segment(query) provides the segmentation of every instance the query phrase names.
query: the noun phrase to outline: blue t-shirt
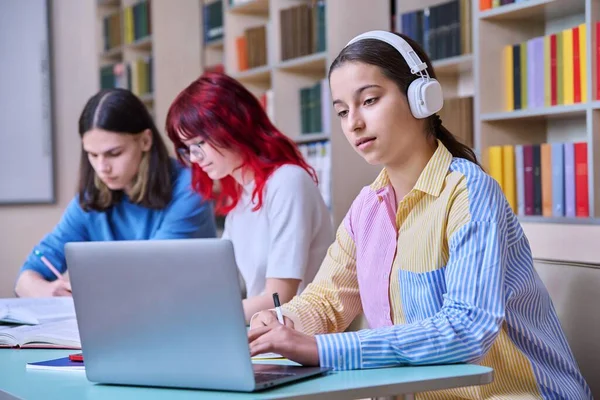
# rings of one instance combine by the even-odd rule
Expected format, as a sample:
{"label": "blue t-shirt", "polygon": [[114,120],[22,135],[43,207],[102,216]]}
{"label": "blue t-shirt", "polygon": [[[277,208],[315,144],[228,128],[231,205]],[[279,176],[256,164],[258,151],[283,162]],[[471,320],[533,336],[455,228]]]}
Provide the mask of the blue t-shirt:
{"label": "blue t-shirt", "polygon": [[[209,238],[216,237],[216,225],[212,204],[203,200],[191,187],[191,171],[172,160],[175,165],[175,179],[173,183],[173,194],[170,203],[163,209],[150,209],[130,202],[129,198],[124,195],[120,201],[107,210],[85,212],[79,205],[79,195],[70,202],[57,226],[43,238],[36,248],[62,273],[67,270],[64,253],[64,246],[67,242],[90,241],[139,240],[194,238]],[[56,280],[55,276],[32,251],[20,271],[33,270],[39,273],[47,280]]]}

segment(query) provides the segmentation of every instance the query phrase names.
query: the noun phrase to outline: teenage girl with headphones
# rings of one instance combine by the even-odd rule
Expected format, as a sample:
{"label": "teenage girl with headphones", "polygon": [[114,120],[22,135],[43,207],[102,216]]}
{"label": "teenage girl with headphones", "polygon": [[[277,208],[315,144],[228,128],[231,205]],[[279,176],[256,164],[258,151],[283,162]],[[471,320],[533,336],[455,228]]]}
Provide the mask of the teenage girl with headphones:
{"label": "teenage girl with headphones", "polygon": [[[304,292],[282,307],[285,325],[280,325],[273,311],[263,311],[253,317],[249,338],[252,355],[272,351],[305,365],[322,365],[341,370],[406,365],[476,363],[494,368],[494,382],[488,385],[427,393],[427,399],[542,398],[591,399],[590,389],[579,371],[548,294],[535,271],[528,241],[497,183],[481,169],[472,150],[455,139],[436,114],[443,105],[442,91],[425,52],[407,36],[374,30],[353,38],[332,63],[329,73],[333,104],[350,145],[370,164],[384,165],[377,179],[359,193],[343,221],[315,280]],[[354,332],[343,332],[361,311],[371,328]]]}

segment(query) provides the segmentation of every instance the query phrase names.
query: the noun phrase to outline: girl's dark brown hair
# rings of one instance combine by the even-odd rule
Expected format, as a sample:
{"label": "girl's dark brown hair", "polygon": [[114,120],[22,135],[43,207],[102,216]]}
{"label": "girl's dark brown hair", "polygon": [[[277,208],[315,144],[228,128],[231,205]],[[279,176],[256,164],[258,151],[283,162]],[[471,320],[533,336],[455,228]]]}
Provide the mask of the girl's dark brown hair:
{"label": "girl's dark brown hair", "polygon": [[[130,200],[146,208],[159,209],[165,208],[171,200],[172,194],[173,176],[176,172],[165,145],[153,120],[146,107],[138,97],[128,90],[116,88],[102,90],[90,98],[84,107],[79,120],[79,131],[80,137],[92,129],[97,128],[125,135],[139,134],[148,128],[152,134],[152,145],[144,161],[143,176],[137,177],[145,180],[138,186],[142,189]],[[79,189],[79,203],[83,210],[87,211],[91,210],[102,211],[108,209],[115,203],[120,201],[123,195],[123,191],[113,191],[102,185],[95,184],[95,172],[82,145],[80,164]]]}
{"label": "girl's dark brown hair", "polygon": [[[375,39],[365,39],[356,42],[344,48],[332,63],[329,70],[329,78],[333,71],[347,62],[361,62],[379,67],[385,76],[396,83],[403,94],[407,95],[409,84],[419,76],[412,74],[408,65],[400,53],[392,46],[385,42]],[[464,158],[476,164],[480,165],[473,150],[456,139],[453,134],[446,129],[441,122],[439,115],[435,114],[428,118],[429,132],[442,142],[454,157]],[[413,49],[423,62],[427,63],[427,70],[431,78],[437,78],[429,58],[425,52],[414,40],[404,34],[394,33],[406,41]]]}

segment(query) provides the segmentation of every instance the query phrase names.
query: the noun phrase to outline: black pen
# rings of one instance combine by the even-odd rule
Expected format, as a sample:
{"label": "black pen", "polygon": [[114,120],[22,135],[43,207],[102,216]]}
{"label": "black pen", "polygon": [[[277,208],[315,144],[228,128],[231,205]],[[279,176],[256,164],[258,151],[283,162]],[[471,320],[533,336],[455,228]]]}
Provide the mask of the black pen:
{"label": "black pen", "polygon": [[273,293],[273,299],[275,307],[275,312],[276,310],[278,320],[280,324],[285,325],[284,322],[283,316],[281,311],[281,307],[278,295],[278,293]]}

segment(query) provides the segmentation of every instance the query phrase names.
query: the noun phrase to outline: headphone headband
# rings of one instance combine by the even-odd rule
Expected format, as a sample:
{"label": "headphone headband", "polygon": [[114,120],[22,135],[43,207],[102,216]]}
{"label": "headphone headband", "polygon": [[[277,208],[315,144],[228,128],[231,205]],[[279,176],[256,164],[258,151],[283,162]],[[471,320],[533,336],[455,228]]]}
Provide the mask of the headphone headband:
{"label": "headphone headband", "polygon": [[373,39],[380,40],[392,46],[400,53],[407,63],[412,73],[417,74],[427,69],[427,64],[421,60],[417,54],[407,42],[401,37],[388,31],[378,30],[374,30],[360,34],[352,39],[347,43],[346,47],[358,41],[365,39]]}
{"label": "headphone headband", "polygon": [[408,85],[406,96],[408,100],[411,112],[414,117],[419,119],[426,118],[438,112],[443,107],[443,94],[441,86],[437,80],[430,78],[427,68],[427,64],[423,62],[407,41],[401,37],[391,32],[379,30],[374,30],[358,35],[348,42],[347,46],[364,39],[373,39],[382,41],[392,46],[399,52],[406,62],[412,74],[419,76]]}

